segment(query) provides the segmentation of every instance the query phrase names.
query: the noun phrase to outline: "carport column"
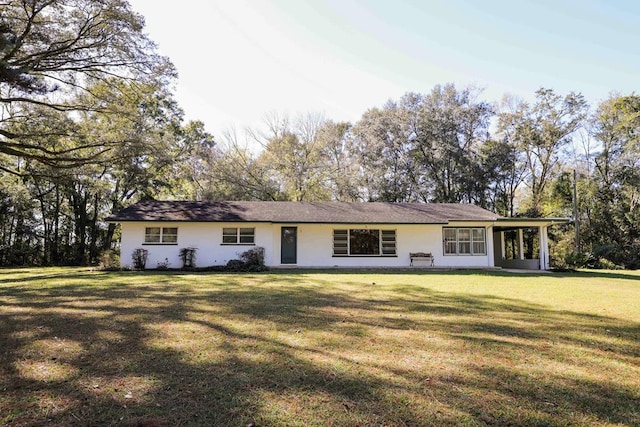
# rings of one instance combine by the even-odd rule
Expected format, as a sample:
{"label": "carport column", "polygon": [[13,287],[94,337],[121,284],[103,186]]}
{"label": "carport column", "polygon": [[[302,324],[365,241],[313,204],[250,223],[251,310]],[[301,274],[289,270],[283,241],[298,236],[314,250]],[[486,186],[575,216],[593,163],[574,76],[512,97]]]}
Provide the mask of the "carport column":
{"label": "carport column", "polygon": [[485,229],[485,241],[486,249],[488,256],[488,267],[495,267],[495,262],[494,258],[495,254],[495,244],[493,240],[493,227],[491,226]]}
{"label": "carport column", "polygon": [[523,236],[523,232],[522,228],[518,228],[517,230],[518,240],[518,252],[519,258],[520,260],[524,260],[524,247]]}
{"label": "carport column", "polygon": [[540,252],[539,256],[540,260],[540,270],[549,270],[549,261],[548,238],[548,230],[547,226],[540,226],[539,229],[540,248],[539,252]]}

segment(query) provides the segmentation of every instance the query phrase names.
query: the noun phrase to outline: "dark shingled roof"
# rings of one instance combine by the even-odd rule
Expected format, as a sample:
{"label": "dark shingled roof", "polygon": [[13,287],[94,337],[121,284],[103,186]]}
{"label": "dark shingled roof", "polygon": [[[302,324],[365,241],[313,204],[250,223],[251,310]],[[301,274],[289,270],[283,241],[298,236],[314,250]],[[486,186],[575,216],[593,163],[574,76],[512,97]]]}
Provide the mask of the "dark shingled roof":
{"label": "dark shingled roof", "polygon": [[445,224],[451,221],[492,221],[500,217],[489,211],[470,204],[422,203],[385,203],[379,202],[357,203],[335,202],[283,202],[261,201],[220,201],[216,202],[176,201],[144,201],[126,208],[106,220],[112,222],[143,221],[218,222],[263,222],[286,223],[348,223],[411,224],[438,223]]}

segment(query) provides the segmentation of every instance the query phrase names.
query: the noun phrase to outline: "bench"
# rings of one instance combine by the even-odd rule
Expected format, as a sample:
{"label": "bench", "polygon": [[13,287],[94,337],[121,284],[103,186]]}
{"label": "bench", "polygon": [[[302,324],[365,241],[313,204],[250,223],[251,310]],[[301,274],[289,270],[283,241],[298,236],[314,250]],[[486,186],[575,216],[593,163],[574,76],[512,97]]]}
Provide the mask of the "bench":
{"label": "bench", "polygon": [[417,267],[418,266],[427,266],[434,267],[434,257],[431,253],[418,252],[414,253],[410,253],[410,266],[414,266],[414,262],[418,263]]}

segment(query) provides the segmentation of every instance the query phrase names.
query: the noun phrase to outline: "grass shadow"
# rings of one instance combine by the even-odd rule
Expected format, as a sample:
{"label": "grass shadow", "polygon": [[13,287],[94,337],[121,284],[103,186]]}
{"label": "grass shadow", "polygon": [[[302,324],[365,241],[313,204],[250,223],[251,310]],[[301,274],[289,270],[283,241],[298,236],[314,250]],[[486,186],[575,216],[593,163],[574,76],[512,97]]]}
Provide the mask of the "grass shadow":
{"label": "grass shadow", "polygon": [[33,286],[34,279],[6,280],[0,287],[0,423],[8,425],[213,425],[222,426],[255,425],[521,425],[640,424],[639,391],[640,324],[607,317],[559,311],[515,299],[434,291],[425,287],[405,285],[380,288],[358,280],[356,273],[315,279],[306,273],[279,275],[132,274],[82,275],[60,273],[40,276],[47,286]]}

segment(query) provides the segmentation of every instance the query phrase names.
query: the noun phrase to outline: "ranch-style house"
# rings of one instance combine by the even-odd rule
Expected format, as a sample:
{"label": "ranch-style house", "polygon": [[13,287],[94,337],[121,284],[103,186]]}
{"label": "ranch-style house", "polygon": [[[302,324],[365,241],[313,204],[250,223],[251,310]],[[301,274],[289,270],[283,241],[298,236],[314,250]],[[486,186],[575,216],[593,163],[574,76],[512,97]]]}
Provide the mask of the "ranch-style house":
{"label": "ranch-style house", "polygon": [[196,248],[198,267],[223,265],[251,247],[263,247],[265,251],[265,264],[270,267],[330,268],[337,267],[383,267],[494,268],[549,269],[548,227],[569,221],[563,218],[506,218],[470,204],[418,203],[382,203],[239,201],[144,201],[128,207],[106,220],[121,224],[121,263],[123,267],[132,265],[131,254],[138,248],[146,249],[148,254],[146,268],[162,265],[178,268],[182,266],[180,252],[181,248]]}

